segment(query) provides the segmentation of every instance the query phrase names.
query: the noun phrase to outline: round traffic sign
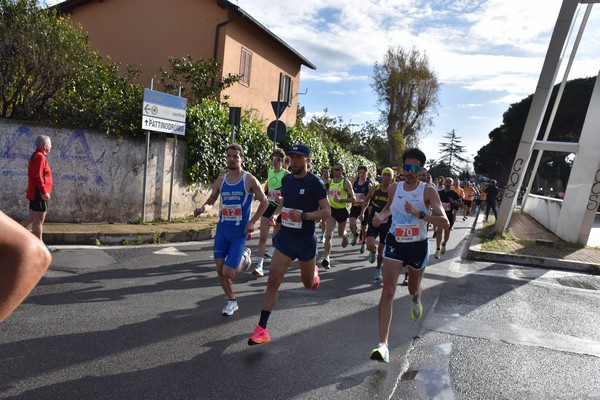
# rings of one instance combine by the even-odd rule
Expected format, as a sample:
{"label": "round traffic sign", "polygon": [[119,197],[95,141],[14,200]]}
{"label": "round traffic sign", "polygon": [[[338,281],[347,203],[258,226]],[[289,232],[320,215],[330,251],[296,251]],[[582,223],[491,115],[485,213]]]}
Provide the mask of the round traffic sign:
{"label": "round traffic sign", "polygon": [[271,122],[268,126],[267,131],[268,137],[273,141],[278,142],[282,142],[285,138],[287,131],[286,125],[281,121],[277,120]]}

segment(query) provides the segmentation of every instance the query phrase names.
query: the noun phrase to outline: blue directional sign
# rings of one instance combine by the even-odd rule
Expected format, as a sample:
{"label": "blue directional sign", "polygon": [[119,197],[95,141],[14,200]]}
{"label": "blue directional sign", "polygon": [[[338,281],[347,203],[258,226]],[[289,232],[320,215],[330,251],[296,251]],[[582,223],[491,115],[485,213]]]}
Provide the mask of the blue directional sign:
{"label": "blue directional sign", "polygon": [[188,99],[148,89],[144,89],[142,129],[181,135],[185,135],[185,127],[187,100]]}

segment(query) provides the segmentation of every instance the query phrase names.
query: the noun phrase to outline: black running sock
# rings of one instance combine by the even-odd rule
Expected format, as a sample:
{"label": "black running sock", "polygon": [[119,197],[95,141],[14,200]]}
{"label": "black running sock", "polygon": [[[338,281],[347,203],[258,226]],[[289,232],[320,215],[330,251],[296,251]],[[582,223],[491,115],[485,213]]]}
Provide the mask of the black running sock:
{"label": "black running sock", "polygon": [[267,322],[269,317],[271,313],[270,311],[262,310],[261,309],[261,314],[260,319],[258,325],[265,329],[267,328]]}

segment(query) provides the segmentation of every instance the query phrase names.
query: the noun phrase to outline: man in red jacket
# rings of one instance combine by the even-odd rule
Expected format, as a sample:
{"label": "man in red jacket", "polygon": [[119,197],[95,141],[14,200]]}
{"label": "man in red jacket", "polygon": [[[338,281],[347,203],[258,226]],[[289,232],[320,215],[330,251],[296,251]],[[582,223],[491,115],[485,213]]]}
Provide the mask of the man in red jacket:
{"label": "man in red jacket", "polygon": [[28,184],[26,197],[29,201],[30,215],[21,223],[25,228],[32,224],[32,233],[42,241],[42,228],[48,208],[47,202],[50,198],[52,186],[52,177],[50,168],[46,157],[52,149],[51,138],[45,135],[39,135],[36,140],[36,149],[30,158],[28,164]]}

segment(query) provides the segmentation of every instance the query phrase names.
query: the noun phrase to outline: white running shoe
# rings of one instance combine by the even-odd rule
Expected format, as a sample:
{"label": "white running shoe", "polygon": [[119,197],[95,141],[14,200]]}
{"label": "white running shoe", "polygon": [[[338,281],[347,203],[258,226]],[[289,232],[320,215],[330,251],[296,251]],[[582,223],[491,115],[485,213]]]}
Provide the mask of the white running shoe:
{"label": "white running shoe", "polygon": [[237,300],[228,300],[227,304],[226,305],[223,309],[222,311],[222,315],[226,316],[230,316],[234,314],[233,313],[239,309],[238,305]]}
{"label": "white running shoe", "polygon": [[245,248],[244,251],[243,256],[244,260],[242,264],[242,270],[247,273],[250,268],[252,263],[251,260],[251,251],[249,248]]}
{"label": "white running shoe", "polygon": [[274,253],[275,249],[274,247],[271,247],[265,251],[264,257],[267,258],[272,258],[272,257]]}
{"label": "white running shoe", "polygon": [[264,272],[262,263],[260,264],[258,264],[252,271],[252,275],[260,277],[264,276]]}

